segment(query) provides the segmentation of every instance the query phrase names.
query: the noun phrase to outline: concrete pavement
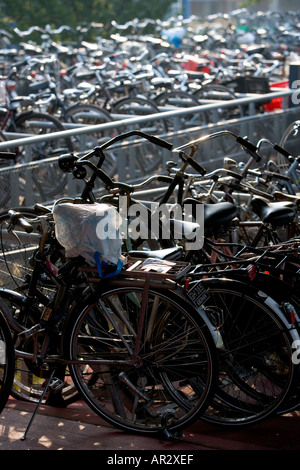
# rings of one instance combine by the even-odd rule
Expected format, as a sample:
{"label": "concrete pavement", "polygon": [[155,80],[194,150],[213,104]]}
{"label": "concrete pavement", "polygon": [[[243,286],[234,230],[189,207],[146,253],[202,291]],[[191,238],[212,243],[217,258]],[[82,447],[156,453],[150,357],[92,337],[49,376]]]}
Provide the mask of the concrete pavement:
{"label": "concrete pavement", "polygon": [[189,428],[185,430],[183,438],[177,442],[162,441],[156,438],[128,434],[124,432],[111,427],[97,416],[83,401],[79,401],[64,409],[47,406],[41,406],[35,417],[25,440],[21,440],[34,410],[35,405],[10,398],[6,407],[0,415],[0,450],[61,450],[144,451],[177,452],[192,453],[207,450],[300,450],[300,411],[271,418],[259,424],[245,428],[231,430],[218,427],[199,421]]}

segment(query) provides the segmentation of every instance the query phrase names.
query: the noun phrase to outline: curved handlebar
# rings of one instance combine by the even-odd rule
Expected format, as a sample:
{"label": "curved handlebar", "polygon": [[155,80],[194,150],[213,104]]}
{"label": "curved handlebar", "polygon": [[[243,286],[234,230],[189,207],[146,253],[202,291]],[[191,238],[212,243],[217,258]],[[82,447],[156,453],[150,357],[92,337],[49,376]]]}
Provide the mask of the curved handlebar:
{"label": "curved handlebar", "polygon": [[227,136],[234,139],[237,143],[241,145],[246,152],[250,154],[253,159],[258,162],[262,159],[257,152],[258,151],[258,147],[254,145],[246,139],[239,136],[228,130],[220,131],[204,136],[203,136],[196,140],[188,142],[188,143],[174,149],[173,152],[182,152],[188,148],[197,148],[201,144],[209,140],[220,137]]}
{"label": "curved handlebar", "polygon": [[268,139],[264,138],[263,138],[258,142],[257,146],[259,149],[262,144],[266,144],[272,147],[273,147],[274,150],[281,154],[286,158],[289,159],[291,156],[289,152],[282,147],[275,143],[274,143]]}
{"label": "curved handlebar", "polygon": [[13,210],[9,210],[8,213],[9,216],[12,224],[14,225],[18,225],[24,229],[26,233],[30,233],[34,230],[33,229],[32,225],[28,223],[22,215],[22,214]]}

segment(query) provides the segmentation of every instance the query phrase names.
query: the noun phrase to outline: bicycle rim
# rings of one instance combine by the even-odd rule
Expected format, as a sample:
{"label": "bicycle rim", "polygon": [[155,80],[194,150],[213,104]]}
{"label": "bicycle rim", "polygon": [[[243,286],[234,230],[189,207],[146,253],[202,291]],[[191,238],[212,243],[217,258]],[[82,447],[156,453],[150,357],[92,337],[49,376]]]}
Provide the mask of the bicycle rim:
{"label": "bicycle rim", "polygon": [[278,314],[263,302],[251,287],[234,281],[216,280],[205,280],[203,285],[207,288],[210,298],[205,304],[205,309],[213,323],[218,321],[225,348],[220,351],[220,372],[216,395],[210,406],[203,416],[203,420],[216,424],[238,426],[257,423],[274,414],[293,391],[299,377],[299,368],[292,362],[292,345],[294,337]]}
{"label": "bicycle rim", "polygon": [[[43,394],[42,403],[55,406],[64,407],[79,399],[79,394],[72,381],[68,369],[63,366],[58,367],[54,364],[50,366],[48,372],[44,370],[29,359],[25,360],[21,358],[15,355],[13,379],[11,386],[11,395],[18,399],[34,403],[39,402]],[[31,310],[27,304],[25,306],[23,298],[16,293],[0,291],[0,306],[4,304],[15,320],[20,324],[20,328],[29,329],[36,324],[41,312]],[[29,335],[19,343],[19,336],[20,331],[15,331],[10,324],[10,336],[17,342],[16,346],[18,350],[22,350],[28,353],[33,353],[34,348],[34,344]],[[49,390],[45,395],[44,390],[47,384],[49,375],[55,367],[55,377],[62,381],[61,388],[58,393],[53,393]]]}
{"label": "bicycle rim", "polygon": [[[111,424],[126,431],[153,434],[161,432],[166,424],[170,430],[179,430],[195,420],[205,409],[211,396],[215,373],[214,346],[211,342],[211,337],[187,311],[173,292],[173,300],[166,294],[149,290],[143,334],[142,346],[137,357],[133,355],[144,288],[121,287],[102,294],[96,303],[86,306],[79,315],[74,315],[75,322],[69,326],[70,342],[70,359],[83,361],[85,365],[84,369],[79,365],[72,365],[70,369],[73,380],[88,405],[100,416]],[[103,362],[88,362],[94,359]],[[87,363],[90,369],[86,373]]]}
{"label": "bicycle rim", "polygon": [[1,301],[0,306],[0,414],[7,403],[8,398],[10,394],[13,381],[14,373],[14,347],[11,336],[9,328],[5,319],[5,308]]}

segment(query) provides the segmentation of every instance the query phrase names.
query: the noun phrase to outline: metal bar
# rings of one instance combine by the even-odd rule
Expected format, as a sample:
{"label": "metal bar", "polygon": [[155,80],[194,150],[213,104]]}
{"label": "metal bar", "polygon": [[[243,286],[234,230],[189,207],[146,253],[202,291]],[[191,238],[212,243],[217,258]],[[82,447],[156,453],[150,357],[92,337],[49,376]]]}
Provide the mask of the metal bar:
{"label": "metal bar", "polygon": [[[64,137],[83,134],[103,129],[119,128],[128,125],[132,125],[159,119],[164,119],[191,114],[197,112],[213,110],[219,108],[220,108],[220,101],[213,104],[208,104],[187,108],[153,114],[110,122],[102,124],[90,126],[81,126],[77,129],[72,129],[39,136],[29,137],[18,139],[11,141],[0,143],[0,149],[15,147],[19,145],[27,145],[39,142],[55,140]],[[264,101],[267,99],[270,100],[277,97],[283,97],[292,95],[295,90],[290,90],[283,89],[280,91],[261,95],[257,95],[228,101],[222,103],[221,107],[232,107],[238,105],[247,104]]]}

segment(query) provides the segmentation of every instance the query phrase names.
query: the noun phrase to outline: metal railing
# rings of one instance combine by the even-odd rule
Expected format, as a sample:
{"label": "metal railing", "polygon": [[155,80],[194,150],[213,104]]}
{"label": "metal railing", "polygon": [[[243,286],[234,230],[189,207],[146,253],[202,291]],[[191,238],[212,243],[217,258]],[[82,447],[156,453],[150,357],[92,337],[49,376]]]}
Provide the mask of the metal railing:
{"label": "metal railing", "polygon": [[[0,209],[22,205],[31,205],[37,202],[46,204],[61,196],[73,196],[80,193],[83,182],[75,180],[71,175],[62,174],[58,168],[57,161],[58,157],[54,157],[32,162],[34,145],[40,142],[52,141],[67,137],[71,138],[75,136],[80,139],[82,151],[86,150],[85,144],[87,135],[95,132],[107,133],[111,130],[122,132],[142,127],[143,123],[160,120],[172,121],[172,132],[161,136],[176,146],[180,145],[201,136],[225,128],[232,131],[241,136],[246,136],[254,143],[264,136],[278,143],[281,135],[290,123],[299,118],[299,106],[290,106],[290,98],[295,90],[279,89],[273,92],[263,95],[248,95],[235,100],[210,103],[190,108],[183,108],[170,111],[163,111],[157,114],[126,118],[99,125],[87,126],[80,126],[72,125],[64,131],[55,132],[39,136],[31,136],[11,134],[7,136],[14,139],[0,143],[0,151],[17,148],[21,145],[26,151],[26,163],[14,166],[10,166],[0,169]],[[145,145],[145,141],[139,139],[132,142],[126,142],[115,146],[111,151],[116,165],[114,177],[122,181],[138,181],[150,175],[144,173],[143,162],[146,151],[148,159],[151,152],[161,152],[161,157],[158,161],[157,167],[151,170],[151,174],[155,172],[165,173],[165,162],[173,157],[170,152]],[[228,148],[225,142],[213,140],[204,146],[200,156],[202,165],[208,169],[222,165],[223,156],[242,158],[237,149]],[[189,114],[204,113],[209,111],[212,120],[209,124],[185,129],[182,125],[183,119]],[[235,107],[243,106],[246,111],[245,116],[225,122],[217,122],[220,107]],[[273,112],[256,113],[256,107],[259,103],[266,102],[278,97],[282,97],[282,108]]]}

